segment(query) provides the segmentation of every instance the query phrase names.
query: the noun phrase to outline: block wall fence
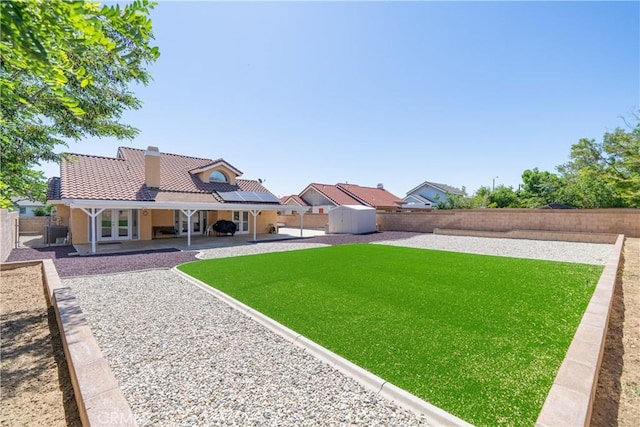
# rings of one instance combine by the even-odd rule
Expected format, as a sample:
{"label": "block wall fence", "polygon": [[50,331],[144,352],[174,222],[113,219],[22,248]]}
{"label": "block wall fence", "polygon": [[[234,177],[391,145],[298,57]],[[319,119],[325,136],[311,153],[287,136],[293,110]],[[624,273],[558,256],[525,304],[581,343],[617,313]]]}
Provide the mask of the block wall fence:
{"label": "block wall fence", "polygon": [[42,216],[40,217],[22,217],[19,219],[20,229],[20,235],[44,235],[45,226],[51,225],[51,220],[49,216]]}
{"label": "block wall fence", "polygon": [[7,258],[12,250],[16,245],[18,237],[18,230],[17,230],[19,215],[18,211],[9,211],[6,209],[0,209],[0,262],[4,262]]}
{"label": "block wall fence", "polygon": [[628,237],[640,237],[640,209],[594,209],[586,210],[570,209],[564,210],[542,209],[473,209],[469,210],[436,210],[424,212],[377,212],[377,221],[379,229],[383,231],[406,231],[432,233],[436,229],[465,230],[493,232],[508,232],[516,230],[584,233],[623,234]]}
{"label": "block wall fence", "polygon": [[[305,213],[303,219],[303,228],[308,229],[324,229],[326,224],[328,223],[328,214],[321,214]],[[278,223],[284,223],[286,227],[293,228],[300,228],[300,215],[278,215]]]}

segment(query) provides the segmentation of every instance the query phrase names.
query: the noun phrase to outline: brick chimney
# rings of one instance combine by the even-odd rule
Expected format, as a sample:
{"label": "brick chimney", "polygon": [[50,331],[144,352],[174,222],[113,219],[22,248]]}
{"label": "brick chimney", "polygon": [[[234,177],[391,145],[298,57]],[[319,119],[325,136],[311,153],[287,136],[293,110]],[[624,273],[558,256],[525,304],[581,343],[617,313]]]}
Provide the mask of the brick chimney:
{"label": "brick chimney", "polygon": [[145,182],[147,187],[154,188],[160,188],[160,153],[158,147],[148,146],[144,156],[145,164]]}

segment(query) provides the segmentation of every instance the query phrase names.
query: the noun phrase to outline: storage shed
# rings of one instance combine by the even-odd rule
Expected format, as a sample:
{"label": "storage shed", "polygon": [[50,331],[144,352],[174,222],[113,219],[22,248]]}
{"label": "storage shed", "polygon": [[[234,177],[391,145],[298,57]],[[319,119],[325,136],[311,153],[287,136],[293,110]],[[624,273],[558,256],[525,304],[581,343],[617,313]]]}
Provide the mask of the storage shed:
{"label": "storage shed", "polygon": [[376,231],[376,212],[374,208],[360,205],[342,205],[331,209],[328,214],[329,219],[328,226],[328,232],[338,234],[360,234],[374,232]]}

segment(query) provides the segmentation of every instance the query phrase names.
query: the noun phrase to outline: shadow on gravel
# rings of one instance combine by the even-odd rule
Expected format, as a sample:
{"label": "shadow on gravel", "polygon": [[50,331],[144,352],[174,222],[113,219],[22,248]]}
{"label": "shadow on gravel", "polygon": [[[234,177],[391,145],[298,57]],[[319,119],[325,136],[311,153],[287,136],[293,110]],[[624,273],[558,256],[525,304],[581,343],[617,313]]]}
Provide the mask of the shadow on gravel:
{"label": "shadow on gravel", "polygon": [[75,253],[73,246],[61,246],[57,247],[35,248],[27,248],[13,249],[6,262],[46,259],[52,259],[60,277],[68,277],[116,273],[149,269],[158,268],[170,268],[186,262],[195,260],[196,251],[183,252],[175,249],[166,249],[150,251],[120,253],[114,254],[104,254],[85,256],[70,256],[71,253]]}

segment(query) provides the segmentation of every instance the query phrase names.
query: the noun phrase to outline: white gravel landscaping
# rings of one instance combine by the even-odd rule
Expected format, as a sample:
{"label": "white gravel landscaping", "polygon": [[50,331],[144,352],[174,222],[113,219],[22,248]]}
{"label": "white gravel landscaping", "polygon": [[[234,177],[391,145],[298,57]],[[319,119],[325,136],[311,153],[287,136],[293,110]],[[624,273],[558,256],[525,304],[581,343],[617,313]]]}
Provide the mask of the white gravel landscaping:
{"label": "white gravel landscaping", "polygon": [[[62,279],[74,291],[97,339],[119,382],[140,426],[249,425],[271,426],[308,425],[396,425],[403,426],[426,425],[426,420],[367,390],[355,381],[285,340],[168,269]],[[381,244],[594,264],[604,264],[614,245],[446,236],[426,234],[400,240],[375,242]],[[300,241],[264,243],[203,250],[198,257],[215,258],[327,246],[323,244]]]}
{"label": "white gravel landscaping", "polygon": [[63,282],[73,289],[103,352],[114,372],[140,426],[251,425],[279,426],[352,425],[394,425],[403,426],[426,425],[425,420],[370,392],[356,382],[238,312],[168,270],[157,270],[68,279]]}
{"label": "white gravel landscaping", "polygon": [[607,244],[581,243],[554,241],[529,240],[459,236],[428,234],[423,234],[405,239],[373,242],[379,244],[468,253],[547,260],[598,265],[604,265],[615,245]]}

